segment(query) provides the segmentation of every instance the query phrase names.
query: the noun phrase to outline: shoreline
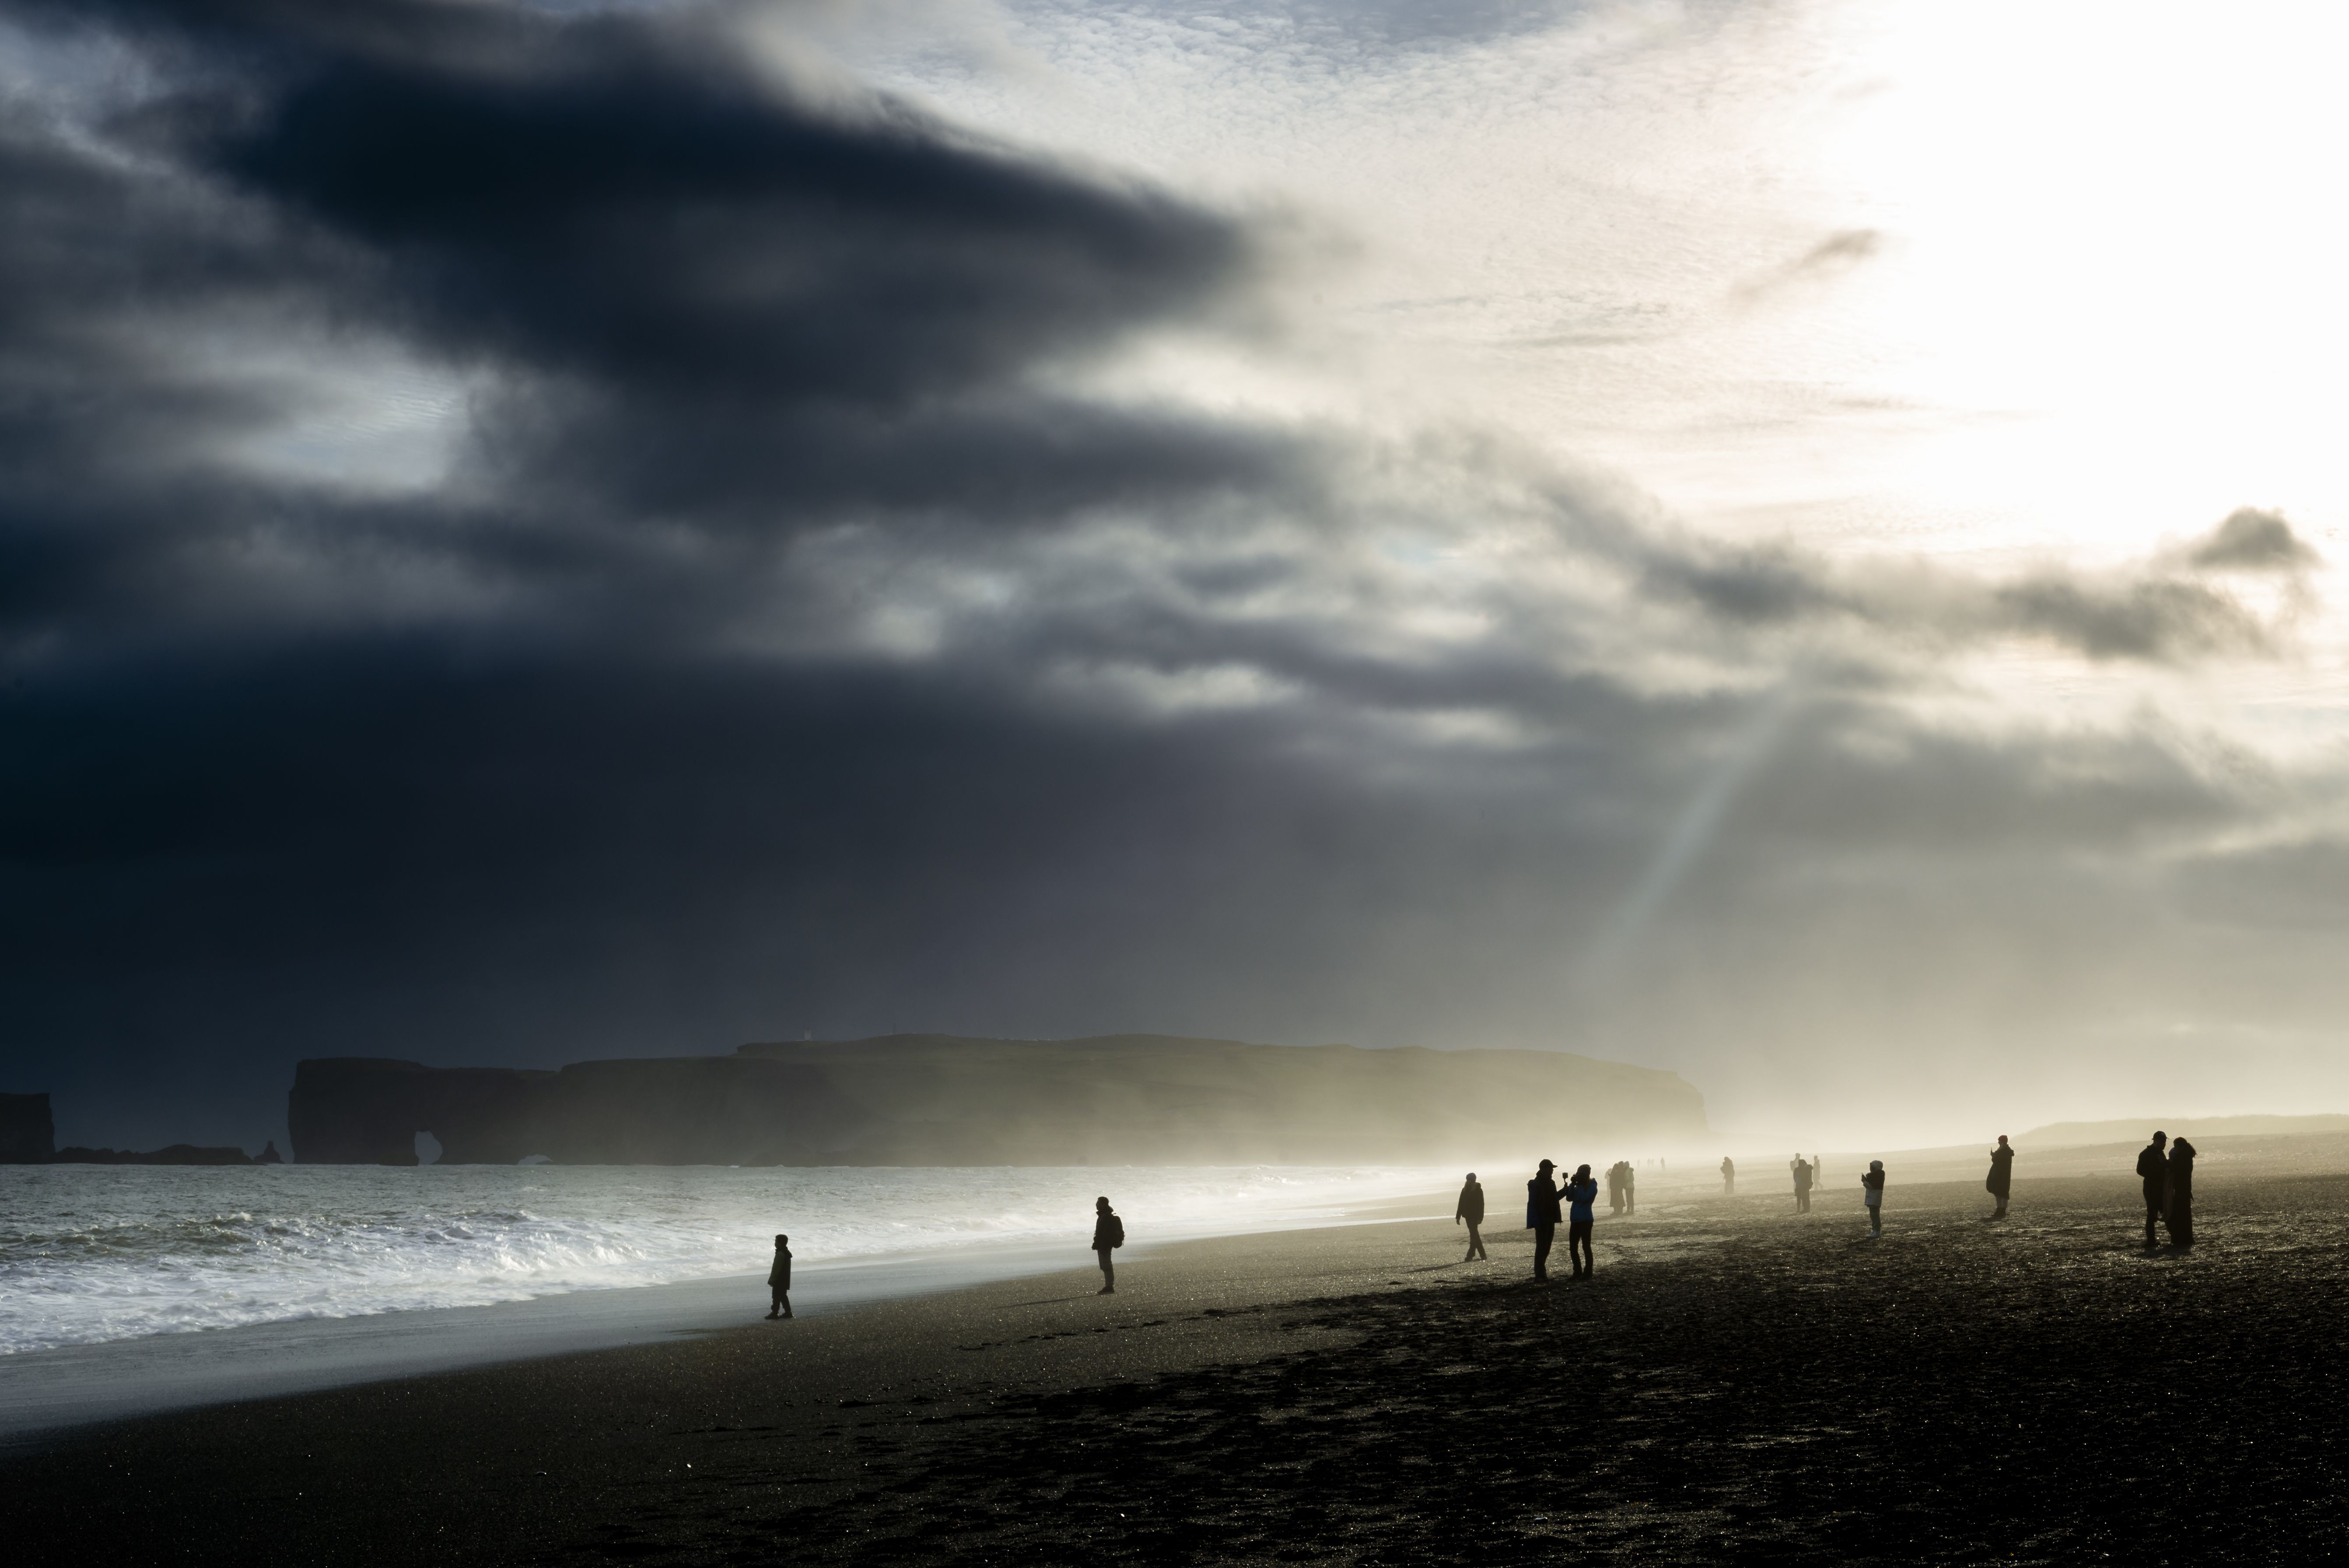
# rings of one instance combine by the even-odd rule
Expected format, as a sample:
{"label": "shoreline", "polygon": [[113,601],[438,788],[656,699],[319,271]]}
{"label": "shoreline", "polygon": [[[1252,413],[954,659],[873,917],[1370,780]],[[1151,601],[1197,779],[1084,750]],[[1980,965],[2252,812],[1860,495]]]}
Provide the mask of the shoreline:
{"label": "shoreline", "polygon": [[[727,1330],[763,1315],[768,1297],[762,1271],[651,1284],[571,1292],[476,1306],[424,1308],[329,1317],[297,1318],[30,1350],[0,1357],[0,1453],[38,1446],[78,1429],[225,1405],[663,1342]],[[801,1260],[794,1273],[793,1307],[803,1319],[854,1311],[883,1302],[922,1298],[1064,1272],[1080,1247],[1024,1243],[829,1262]],[[1373,1200],[1284,1229],[1257,1227],[1138,1245],[1120,1256],[1140,1264],[1174,1247],[1235,1238],[1383,1223],[1423,1214],[1435,1196]]]}

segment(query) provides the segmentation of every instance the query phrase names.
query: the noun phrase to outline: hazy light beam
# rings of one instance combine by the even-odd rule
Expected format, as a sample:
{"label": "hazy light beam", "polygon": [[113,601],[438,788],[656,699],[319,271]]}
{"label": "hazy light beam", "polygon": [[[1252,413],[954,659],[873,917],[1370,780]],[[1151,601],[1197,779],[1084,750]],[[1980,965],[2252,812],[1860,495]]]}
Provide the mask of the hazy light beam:
{"label": "hazy light beam", "polygon": [[1780,688],[1738,731],[1721,763],[1684,806],[1630,892],[1611,914],[1574,970],[1575,991],[1587,996],[1597,992],[1621,966],[1687,872],[1717,836],[1730,810],[1756,772],[1775,750],[1803,699],[1792,686]]}

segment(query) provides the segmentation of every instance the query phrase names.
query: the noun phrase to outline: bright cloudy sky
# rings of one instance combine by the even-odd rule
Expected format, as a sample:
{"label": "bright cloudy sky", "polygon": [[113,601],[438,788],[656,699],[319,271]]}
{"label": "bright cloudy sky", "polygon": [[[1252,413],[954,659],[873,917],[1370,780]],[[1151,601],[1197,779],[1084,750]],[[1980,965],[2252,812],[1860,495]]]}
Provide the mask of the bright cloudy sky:
{"label": "bright cloudy sky", "polygon": [[1619,468],[1678,515],[1712,530],[1770,536],[1787,531],[1854,548],[2136,552],[2251,504],[2281,510],[2320,538],[2349,522],[2349,490],[2327,445],[2349,396],[2326,368],[2344,349],[2342,173],[2349,110],[2329,82],[2349,20],[2305,6],[1795,5],[1155,6],[1010,4],[862,12],[842,53],[966,123],[1229,200],[1288,209],[1347,251],[1311,269],[1297,326],[1330,376],[1316,391],[1381,413],[1503,424],[1566,459]]}

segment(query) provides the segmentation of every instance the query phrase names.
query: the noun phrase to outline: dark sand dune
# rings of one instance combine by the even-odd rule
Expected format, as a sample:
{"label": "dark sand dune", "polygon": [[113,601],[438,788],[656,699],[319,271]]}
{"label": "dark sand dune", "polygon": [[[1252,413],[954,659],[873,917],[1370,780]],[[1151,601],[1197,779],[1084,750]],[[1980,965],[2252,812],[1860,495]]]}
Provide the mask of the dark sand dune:
{"label": "dark sand dune", "polygon": [[2230,1563],[2322,1560],[2349,1548],[2349,1414],[2337,1342],[2349,1302],[2349,1177],[2233,1171],[2202,1183],[2194,1253],[2143,1252],[2131,1184],[2106,1177],[2018,1181],[2013,1218],[1992,1224],[1978,1187],[1892,1185],[1886,1237],[1874,1243],[1840,1183],[1801,1219],[1778,1194],[1654,1201],[1636,1221],[1601,1220],[1598,1283],[1530,1287],[1523,1233],[1501,1231],[1491,1264],[1460,1268],[1452,1228],[1425,1222],[1194,1243],[1122,1269],[1123,1294],[1102,1301],[1081,1273],[706,1338],[142,1422],[11,1462],[3,1472],[12,1541],[64,1547],[107,1540],[120,1562],[1268,1563]]}

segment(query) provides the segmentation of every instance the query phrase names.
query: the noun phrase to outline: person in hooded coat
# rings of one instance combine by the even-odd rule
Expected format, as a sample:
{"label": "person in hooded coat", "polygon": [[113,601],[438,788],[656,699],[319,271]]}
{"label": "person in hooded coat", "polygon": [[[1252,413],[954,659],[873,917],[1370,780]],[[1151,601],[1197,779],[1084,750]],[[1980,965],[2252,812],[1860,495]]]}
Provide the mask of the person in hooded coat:
{"label": "person in hooded coat", "polygon": [[2184,1248],[2194,1245],[2192,1213],[2192,1176],[2197,1150],[2183,1135],[2171,1142],[2167,1165],[2164,1217],[2172,1246]]}
{"label": "person in hooded coat", "polygon": [[2140,1179],[2146,1208],[2144,1245],[2150,1250],[2158,1244],[2156,1227],[2163,1216],[2167,1195],[2168,1179],[2167,1134],[2160,1130],[2153,1132],[2149,1144],[2137,1156],[2136,1170]]}
{"label": "person in hooded coat", "polygon": [[1535,1233],[1534,1278],[1538,1282],[1547,1283],[1547,1260],[1554,1245],[1557,1229],[1562,1219],[1560,1200],[1564,1193],[1553,1180],[1555,1162],[1547,1159],[1540,1161],[1537,1174],[1527,1183],[1526,1226]]}
{"label": "person in hooded coat", "polygon": [[1468,1250],[1464,1262],[1485,1259],[1486,1255],[1478,1231],[1485,1218],[1485,1194],[1475,1172],[1468,1172],[1455,1207],[1455,1223],[1464,1222],[1467,1228]]}
{"label": "person in hooded coat", "polygon": [[1813,1168],[1798,1155],[1792,1163],[1795,1200],[1795,1212],[1800,1213],[1809,1212]]}
{"label": "person in hooded coat", "polygon": [[1096,1253],[1104,1284],[1096,1295],[1115,1294],[1112,1251],[1123,1245],[1125,1238],[1122,1219],[1114,1212],[1104,1194],[1096,1199],[1096,1224],[1092,1242],[1092,1249]]}
{"label": "person in hooded coat", "polygon": [[2003,1218],[2007,1213],[2012,1181],[2012,1166],[2014,1153],[2006,1135],[1999,1135],[1996,1146],[1991,1153],[1991,1166],[1984,1187],[1996,1199],[1996,1209],[1992,1218]]}
{"label": "person in hooded coat", "polygon": [[768,1280],[771,1289],[771,1312],[767,1315],[768,1319],[790,1318],[793,1315],[788,1297],[791,1286],[792,1255],[788,1246],[788,1234],[778,1233],[774,1237],[774,1253]]}
{"label": "person in hooded coat", "polygon": [[1882,1228],[1882,1205],[1887,1177],[1881,1161],[1871,1161],[1868,1171],[1862,1175],[1863,1201],[1869,1221],[1871,1236],[1880,1236]]}
{"label": "person in hooded coat", "polygon": [[1733,1161],[1730,1157],[1725,1156],[1720,1167],[1724,1184],[1724,1196],[1733,1195],[1734,1189],[1735,1171]]}

